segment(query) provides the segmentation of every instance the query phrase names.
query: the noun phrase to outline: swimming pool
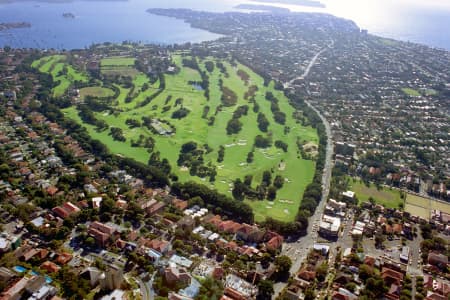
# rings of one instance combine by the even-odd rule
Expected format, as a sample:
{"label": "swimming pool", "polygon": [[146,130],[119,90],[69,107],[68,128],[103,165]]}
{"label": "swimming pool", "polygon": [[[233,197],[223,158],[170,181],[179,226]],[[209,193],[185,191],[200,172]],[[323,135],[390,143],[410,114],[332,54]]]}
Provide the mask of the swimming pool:
{"label": "swimming pool", "polygon": [[21,266],[16,266],[13,268],[16,272],[21,273],[25,272],[27,269]]}

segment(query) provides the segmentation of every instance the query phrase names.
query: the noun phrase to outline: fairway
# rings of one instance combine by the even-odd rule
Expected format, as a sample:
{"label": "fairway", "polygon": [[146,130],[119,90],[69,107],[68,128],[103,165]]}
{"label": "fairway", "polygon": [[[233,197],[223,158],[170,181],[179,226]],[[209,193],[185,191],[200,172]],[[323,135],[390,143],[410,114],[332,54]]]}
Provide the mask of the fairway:
{"label": "fairway", "polygon": [[[108,111],[94,112],[96,119],[109,126],[100,130],[93,125],[83,122],[76,107],[72,106],[63,110],[66,116],[83,125],[92,137],[104,143],[112,153],[130,157],[147,164],[152,154],[152,164],[167,160],[171,167],[170,171],[181,182],[192,180],[206,185],[230,196],[237,178],[243,182],[246,175],[252,178],[246,184],[251,191],[261,191],[264,201],[244,195],[244,201],[250,205],[254,211],[256,221],[263,221],[267,216],[284,221],[294,221],[303,193],[307,185],[312,182],[315,168],[314,158],[317,152],[318,136],[315,128],[301,125],[302,112],[296,112],[282,92],[274,89],[274,83],[265,86],[261,77],[242,64],[231,64],[229,60],[209,57],[204,59],[197,58],[197,67],[185,66],[183,62],[193,57],[174,52],[171,57],[178,70],[176,74],[164,74],[165,88],[161,90],[159,80],[152,83],[148,77],[134,68],[135,59],[127,57],[114,57],[101,59],[101,73],[107,75],[116,74],[131,77],[132,87],[113,81],[113,85],[120,92]],[[112,90],[99,86],[80,89],[81,96],[105,97],[111,95]],[[190,161],[193,154],[186,156],[187,161],[180,161],[182,145],[193,142],[201,156]],[[299,142],[311,150],[311,158],[302,157],[298,147]],[[208,98],[203,87],[196,83],[203,81],[202,73],[208,76]],[[230,121],[238,117],[239,128],[229,133]],[[122,133],[122,140],[114,139],[110,131],[112,127]],[[266,146],[256,146],[257,135],[269,142]],[[269,199],[267,188],[275,189],[275,178],[277,178],[276,194]],[[42,58],[42,62],[34,62],[33,66],[46,66],[49,62]],[[260,127],[261,115],[265,116],[267,128]],[[151,137],[152,149],[146,149],[144,143]],[[224,102],[225,89],[231,96],[229,103]],[[263,176],[264,171],[270,175],[268,186]],[[215,64],[215,68],[208,70],[206,64]],[[250,152],[253,159],[248,160]]]}
{"label": "fairway", "polygon": [[394,189],[390,189],[386,187],[381,187],[379,190],[375,185],[371,184],[369,188],[362,182],[357,179],[351,179],[349,189],[354,192],[360,203],[369,201],[369,198],[372,197],[376,203],[384,206],[388,208],[399,208],[399,205],[404,203],[403,199],[401,199],[401,195],[399,190]]}
{"label": "fairway", "polygon": [[33,62],[32,67],[37,69],[41,72],[50,74],[57,85],[52,89],[53,96],[58,97],[64,95],[72,84],[76,81],[83,82],[89,81],[87,75],[82,72],[77,70],[66,62],[67,58],[65,55],[54,55],[52,56],[44,57],[40,59]]}

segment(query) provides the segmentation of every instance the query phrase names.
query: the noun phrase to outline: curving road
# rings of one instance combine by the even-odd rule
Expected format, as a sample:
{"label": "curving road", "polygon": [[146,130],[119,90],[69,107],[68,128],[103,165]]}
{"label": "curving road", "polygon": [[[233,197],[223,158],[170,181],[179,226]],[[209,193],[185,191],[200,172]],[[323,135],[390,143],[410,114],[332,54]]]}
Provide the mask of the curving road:
{"label": "curving road", "polygon": [[[330,125],[323,115],[309,102],[305,100],[305,103],[315,111],[322,121],[325,127],[327,137],[326,154],[322,180],[322,198],[316,209],[314,214],[310,218],[308,223],[307,234],[296,241],[291,243],[284,243],[283,245],[281,254],[290,257],[292,261],[291,273],[296,273],[307,256],[308,252],[312,249],[314,244],[317,240],[318,234],[318,228],[325,208],[329,193],[331,178],[333,164],[332,160],[333,152],[333,145]],[[333,46],[334,42],[332,41],[329,45],[318,52],[311,60],[303,75],[292,80],[284,85],[286,87],[290,87],[297,79],[303,79],[308,75],[311,68],[317,59],[324,51]],[[287,283],[281,282],[274,285],[274,294],[272,299],[276,299],[279,294],[287,285]]]}

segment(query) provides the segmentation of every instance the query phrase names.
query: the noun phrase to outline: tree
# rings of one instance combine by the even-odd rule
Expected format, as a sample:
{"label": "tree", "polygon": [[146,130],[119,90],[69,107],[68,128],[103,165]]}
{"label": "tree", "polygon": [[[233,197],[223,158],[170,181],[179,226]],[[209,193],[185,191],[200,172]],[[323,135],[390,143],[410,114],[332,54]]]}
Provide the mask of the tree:
{"label": "tree", "polygon": [[269,280],[261,280],[258,284],[258,291],[257,300],[269,300],[271,299],[273,294],[274,294],[273,282]]}
{"label": "tree", "polygon": [[269,186],[271,183],[271,172],[266,170],[266,171],[263,172],[262,182],[267,186]]}
{"label": "tree", "polygon": [[259,112],[257,117],[258,127],[262,132],[267,132],[268,128],[268,127],[270,124],[268,120],[265,115],[261,112]]}
{"label": "tree", "polygon": [[355,292],[357,287],[356,283],[352,282],[350,282],[346,284],[345,287],[345,288],[353,293]]}
{"label": "tree", "polygon": [[214,63],[211,61],[206,61],[205,64],[205,68],[206,68],[208,72],[212,73],[214,70]]}
{"label": "tree", "polygon": [[315,298],[315,293],[313,288],[309,287],[310,288],[307,288],[304,294],[305,294],[305,298],[303,299],[308,300],[314,300]]}
{"label": "tree", "polygon": [[240,120],[236,118],[232,118],[227,124],[226,130],[228,135],[235,134],[239,133],[239,132],[242,128],[243,125],[241,121],[240,123]]}
{"label": "tree", "polygon": [[91,248],[95,246],[96,243],[94,238],[89,236],[89,237],[86,238],[85,243],[86,246]]}
{"label": "tree", "polygon": [[273,184],[277,189],[281,189],[284,183],[284,178],[282,176],[278,175],[277,174],[274,180]]}
{"label": "tree", "polygon": [[225,147],[221,145],[219,148],[218,153],[217,163],[218,162],[223,162],[224,158],[225,151]]}
{"label": "tree", "polygon": [[181,108],[173,112],[171,118],[174,119],[181,119],[187,116],[190,112],[189,110],[183,107],[181,107]]}
{"label": "tree", "polygon": [[292,265],[292,262],[290,258],[289,257],[285,255],[280,255],[282,256],[277,256],[275,259],[274,264],[276,268],[276,272],[280,275],[284,275],[289,274],[289,271]]}
{"label": "tree", "polygon": [[246,161],[248,162],[246,163],[252,163],[254,158],[254,154],[252,150],[251,152],[248,152]]}
{"label": "tree", "polygon": [[288,144],[280,140],[276,140],[278,141],[275,141],[275,145],[276,147],[281,149],[285,152],[287,152],[288,146]]}
{"label": "tree", "polygon": [[325,262],[324,262],[318,267],[317,267],[316,271],[317,277],[320,282],[323,282],[325,279],[327,275],[328,271],[328,264]]}
{"label": "tree", "polygon": [[264,137],[261,135],[256,135],[254,143],[255,147],[262,148],[267,148],[271,146],[272,142],[271,138],[269,137]]}
{"label": "tree", "polygon": [[223,286],[221,282],[210,277],[207,277],[202,283],[199,293],[196,297],[195,299],[198,300],[219,300],[221,297],[223,293]]}
{"label": "tree", "polygon": [[245,184],[239,178],[234,181],[234,186],[232,192],[233,197],[237,200],[243,200],[245,195],[245,192],[247,188]]}
{"label": "tree", "polygon": [[365,288],[361,293],[361,295],[365,295],[366,296],[370,299],[380,299],[383,294],[387,291],[387,288],[384,283],[383,279],[382,279],[378,276],[374,276],[367,279]]}
{"label": "tree", "polygon": [[277,188],[274,186],[270,186],[267,191],[267,199],[272,201],[273,200],[276,198]]}

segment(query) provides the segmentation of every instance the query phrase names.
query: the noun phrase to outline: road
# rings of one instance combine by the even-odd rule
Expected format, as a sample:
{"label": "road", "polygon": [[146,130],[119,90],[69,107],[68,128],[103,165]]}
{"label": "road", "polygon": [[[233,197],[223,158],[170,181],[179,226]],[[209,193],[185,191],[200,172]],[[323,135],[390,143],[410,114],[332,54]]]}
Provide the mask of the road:
{"label": "road", "polygon": [[328,49],[333,47],[334,43],[334,41],[333,39],[330,43],[330,44],[318,51],[310,61],[302,75],[295,78],[294,78],[283,86],[288,87],[293,84],[297,80],[302,80],[308,76],[310,71],[312,67],[316,62],[316,61],[320,55]]}
{"label": "road", "polygon": [[154,275],[155,275],[154,273],[150,281],[144,281],[143,279],[138,276],[136,279],[138,281],[140,288],[142,299],[143,300],[153,300],[154,298],[154,293],[152,285],[153,283]]}
{"label": "road", "polygon": [[[313,109],[320,117],[325,127],[327,138],[326,155],[322,179],[322,185],[323,191],[321,200],[317,207],[313,216],[311,216],[308,223],[307,234],[296,241],[291,243],[284,243],[282,249],[282,255],[286,255],[290,257],[293,263],[290,272],[295,273],[298,271],[302,263],[306,258],[308,253],[312,248],[318,237],[318,227],[325,208],[328,197],[330,186],[333,162],[332,163],[333,149],[332,137],[330,125],[320,112],[307,101],[304,102]],[[287,283],[282,282],[274,284],[274,294],[272,299],[276,298],[282,290],[286,287]],[[324,48],[315,55],[309,64],[303,76],[307,76],[310,68],[318,57],[327,48]],[[290,82],[284,85],[286,86],[290,86]]]}

